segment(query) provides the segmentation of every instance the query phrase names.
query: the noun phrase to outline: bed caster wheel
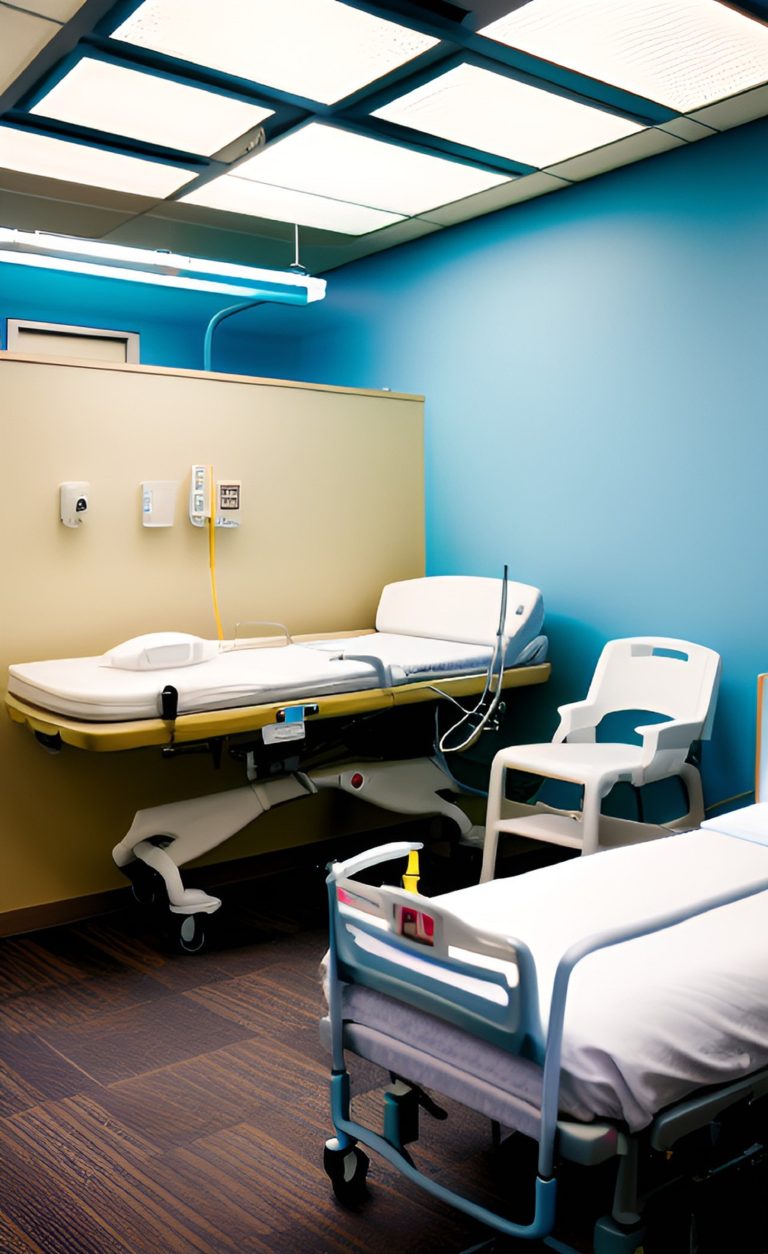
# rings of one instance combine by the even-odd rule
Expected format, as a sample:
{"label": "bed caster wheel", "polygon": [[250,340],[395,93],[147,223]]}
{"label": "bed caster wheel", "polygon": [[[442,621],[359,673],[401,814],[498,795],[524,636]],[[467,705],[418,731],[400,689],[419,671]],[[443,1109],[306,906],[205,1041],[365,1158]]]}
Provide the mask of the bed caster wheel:
{"label": "bed caster wheel", "polygon": [[188,914],[181,917],[181,922],[178,935],[178,944],[182,952],[191,954],[201,952],[205,946],[206,941],[205,914]]}
{"label": "bed caster wheel", "polygon": [[324,1168],[331,1182],[334,1194],[339,1202],[346,1206],[357,1206],[366,1196],[366,1179],[370,1159],[357,1145],[344,1150],[336,1148],[337,1142],[333,1139],[325,1144],[323,1162]]}
{"label": "bed caster wheel", "polygon": [[159,874],[145,863],[138,859],[122,869],[130,880],[130,891],[135,901],[141,906],[151,906],[167,897],[164,882]]}

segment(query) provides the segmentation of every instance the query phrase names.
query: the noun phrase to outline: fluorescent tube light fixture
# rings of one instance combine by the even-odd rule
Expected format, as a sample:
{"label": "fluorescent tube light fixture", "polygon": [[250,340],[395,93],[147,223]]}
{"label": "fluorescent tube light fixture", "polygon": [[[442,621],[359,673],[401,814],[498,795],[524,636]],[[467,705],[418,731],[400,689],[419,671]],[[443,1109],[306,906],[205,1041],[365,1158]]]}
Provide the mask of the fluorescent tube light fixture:
{"label": "fluorescent tube light fixture", "polygon": [[95,186],[151,198],[155,200],[166,198],[195,177],[195,172],[165,163],[135,157],[7,126],[0,126],[0,167],[12,170],[89,186]]}
{"label": "fluorescent tube light fixture", "polygon": [[236,177],[230,174],[224,174],[180,198],[179,202],[352,235],[362,235],[403,220],[402,216],[361,205]]}
{"label": "fluorescent tube light fixture", "polygon": [[768,27],[715,0],[594,0],[532,0],[477,32],[491,39],[613,85],[684,113],[746,90],[768,79]]}
{"label": "fluorescent tube light fixture", "polygon": [[325,298],[326,280],[304,275],[295,271],[279,271],[185,256],[168,252],[143,249],[78,238],[0,228],[0,262],[190,290],[197,290],[280,303],[307,304]]}
{"label": "fluorescent tube light fixture", "polygon": [[461,64],[375,111],[373,115],[404,126],[540,168],[607,144],[644,129],[638,123],[558,94],[470,64]]}
{"label": "fluorescent tube light fixture", "polygon": [[232,173],[234,177],[354,203],[401,216],[413,216],[509,181],[509,176],[433,155],[314,121],[274,142],[239,164]]}
{"label": "fluorescent tube light fixture", "polygon": [[214,91],[188,85],[160,75],[85,56],[29,110],[34,114],[187,152],[210,156],[271,116],[273,111]]}
{"label": "fluorescent tube light fixture", "polygon": [[216,0],[146,0],[114,30],[111,37],[329,105],[346,97],[436,45],[438,40],[335,0]]}

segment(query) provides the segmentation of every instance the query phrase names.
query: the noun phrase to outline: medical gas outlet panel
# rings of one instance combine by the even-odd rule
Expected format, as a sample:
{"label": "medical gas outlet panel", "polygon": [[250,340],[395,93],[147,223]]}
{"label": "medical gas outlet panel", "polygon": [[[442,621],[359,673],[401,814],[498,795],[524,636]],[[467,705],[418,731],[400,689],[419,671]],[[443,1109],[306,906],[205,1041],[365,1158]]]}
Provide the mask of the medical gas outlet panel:
{"label": "medical gas outlet panel", "polygon": [[189,517],[193,526],[204,527],[213,514],[216,527],[237,527],[240,522],[242,487],[241,480],[229,479],[214,481],[211,469],[208,465],[194,465],[191,474],[189,504]]}

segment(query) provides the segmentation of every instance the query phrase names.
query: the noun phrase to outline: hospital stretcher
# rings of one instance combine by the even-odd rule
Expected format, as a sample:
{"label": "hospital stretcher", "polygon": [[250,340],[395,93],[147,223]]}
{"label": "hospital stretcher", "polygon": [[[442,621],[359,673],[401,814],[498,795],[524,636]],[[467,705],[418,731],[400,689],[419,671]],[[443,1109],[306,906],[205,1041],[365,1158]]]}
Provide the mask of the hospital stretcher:
{"label": "hospital stretcher", "polygon": [[[539,1240],[564,1254],[573,1248],[557,1238],[557,1184],[564,1162],[593,1168],[612,1163],[612,1199],[592,1231],[594,1254],[652,1254],[653,1244],[644,1245],[649,1170],[655,1188],[668,1187],[688,1171],[713,1172],[711,1124],[743,1116],[745,1129],[737,1158],[754,1159],[767,1143],[768,1095],[768,805],[757,805],[707,823],[697,831],[611,851],[429,898],[393,887],[374,887],[353,877],[408,854],[413,844],[391,844],[329,867],[330,947],[327,966],[328,1011],[320,1031],[332,1054],[331,1109],[335,1134],[325,1145],[325,1167],[339,1200],[356,1204],[363,1196],[368,1160],[360,1145],[371,1148],[430,1193],[507,1236]],[[457,1193],[419,1168],[414,1158],[420,1108],[440,1113],[431,1095],[435,1091],[538,1143],[538,1165],[531,1181],[510,1180],[511,1193],[530,1202],[527,1220],[513,1220]],[[389,1072],[392,1082],[384,1094],[383,1133],[353,1117],[346,1053],[356,1054]]]}
{"label": "hospital stretcher", "polygon": [[473,823],[450,796],[461,791],[445,768],[442,754],[382,761],[342,760],[303,770],[307,747],[318,724],[359,720],[375,713],[469,697],[469,713],[458,711],[459,741],[473,736],[507,689],[545,682],[549,675],[541,593],[532,586],[495,579],[449,576],[411,580],[388,585],[381,594],[374,630],[323,637],[249,636],[226,642],[207,641],[181,633],[158,633],[126,642],[103,656],[23,663],[10,667],[6,705],[10,718],[30,728],[44,747],[56,751],[64,745],[102,753],[157,745],[168,755],[207,746],[216,754],[228,744],[244,762],[249,782],[242,788],[138,811],[127,834],[113,849],[114,862],[129,876],[139,899],[165,895],[171,915],[177,917],[181,947],[192,952],[204,944],[206,918],[221,906],[218,897],[184,886],[178,868],[217,846],[271,808],[325,789],[338,789],[399,814],[448,816],[467,837]]}

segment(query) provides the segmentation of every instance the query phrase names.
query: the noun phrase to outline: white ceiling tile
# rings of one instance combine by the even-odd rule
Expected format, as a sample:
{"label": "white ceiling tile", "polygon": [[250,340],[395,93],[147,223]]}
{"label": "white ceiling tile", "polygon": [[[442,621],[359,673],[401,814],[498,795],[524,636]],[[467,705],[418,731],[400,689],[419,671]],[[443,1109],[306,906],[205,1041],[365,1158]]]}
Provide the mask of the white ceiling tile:
{"label": "white ceiling tile", "polygon": [[460,201],[429,212],[423,219],[445,226],[453,225],[569,186],[569,182],[550,173],[536,172],[507,183],[502,186],[484,191]]}
{"label": "white ceiling tile", "polygon": [[714,128],[720,132],[768,115],[768,84],[691,114],[692,118]]}
{"label": "white ceiling tile", "polygon": [[59,25],[39,17],[0,5],[0,92],[4,92],[61,29]]}
{"label": "white ceiling tile", "polygon": [[86,0],[14,0],[15,6],[62,23],[66,22],[82,8]]}
{"label": "white ceiling tile", "polygon": [[[409,218],[385,228],[371,235],[354,239],[345,244],[342,253],[338,245],[323,246],[323,252],[330,254],[326,258],[327,264],[343,264],[438,232],[441,228],[439,224],[418,218]],[[311,246],[302,250],[310,259],[313,255]],[[337,258],[332,257],[334,247],[339,250]],[[312,269],[319,268],[313,264]],[[319,248],[316,255],[320,255]]]}
{"label": "white ceiling tile", "polygon": [[620,167],[678,147],[682,147],[685,141],[673,135],[651,128],[638,135],[629,137],[591,153],[549,167],[549,173],[561,176],[572,181],[581,181]]}
{"label": "white ceiling tile", "polygon": [[706,138],[716,133],[715,129],[700,122],[687,117],[679,117],[658,125],[658,129],[678,137],[688,142],[696,142],[701,139]]}

